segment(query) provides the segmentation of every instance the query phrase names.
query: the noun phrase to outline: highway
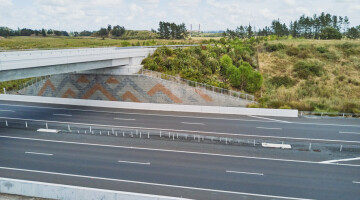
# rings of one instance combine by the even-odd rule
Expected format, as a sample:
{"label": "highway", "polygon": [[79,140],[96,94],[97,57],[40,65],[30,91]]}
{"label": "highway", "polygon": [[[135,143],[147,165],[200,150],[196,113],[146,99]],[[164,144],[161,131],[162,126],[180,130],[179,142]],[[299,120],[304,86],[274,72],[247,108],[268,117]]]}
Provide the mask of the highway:
{"label": "highway", "polygon": [[[0,128],[0,176],[5,177],[97,188],[181,197],[196,199],[357,199],[360,195],[360,177],[359,152],[349,152],[341,154],[342,159],[355,158],[354,160],[337,161],[327,153],[320,152],[321,160],[309,152],[297,152],[278,149],[274,150],[250,147],[222,147],[223,145],[189,143],[185,142],[156,141],[116,137],[103,137],[87,135],[39,133],[31,130],[7,128]],[[134,127],[192,132],[227,134],[244,134],[258,136],[301,138],[305,140],[321,139],[325,142],[335,140],[358,145],[360,141],[360,124],[358,119],[294,118],[284,118],[245,116],[211,115],[139,111],[119,109],[111,110],[81,107],[57,106],[42,104],[32,104],[0,102],[0,117],[79,123]]]}
{"label": "highway", "polygon": [[106,125],[110,127],[124,127],[138,129],[144,129],[170,131],[201,134],[211,134],[225,137],[230,136],[244,136],[252,138],[265,138],[282,140],[293,139],[301,141],[328,142],[356,144],[360,144],[360,119],[318,119],[296,118],[281,118],[269,117],[247,116],[236,116],[183,113],[176,113],[154,112],[133,110],[117,109],[97,109],[85,107],[71,106],[57,106],[42,104],[32,104],[5,102],[0,101],[0,120],[7,118],[21,119],[44,120],[56,122],[60,122],[79,123],[91,125]]}

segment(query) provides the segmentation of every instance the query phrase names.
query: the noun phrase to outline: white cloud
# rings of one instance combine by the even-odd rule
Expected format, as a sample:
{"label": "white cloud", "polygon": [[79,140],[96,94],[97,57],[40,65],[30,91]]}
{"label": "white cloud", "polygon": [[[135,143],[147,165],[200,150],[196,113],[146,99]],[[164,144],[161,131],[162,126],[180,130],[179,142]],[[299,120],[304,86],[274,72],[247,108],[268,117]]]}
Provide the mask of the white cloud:
{"label": "white cloud", "polygon": [[241,0],[128,0],[35,0],[31,1],[27,0],[0,0],[0,16],[1,22],[0,26],[7,26],[15,29],[18,27],[37,28],[48,28],[61,29],[71,31],[92,30],[96,30],[109,24],[114,25],[118,24],[124,26],[129,29],[157,29],[159,21],[166,21],[178,23],[184,22],[189,30],[192,23],[195,29],[200,23],[202,30],[224,30],[227,28],[233,29],[240,25],[248,25],[249,23],[257,28],[269,26],[273,19],[280,19],[282,23],[288,23],[297,19],[303,14],[311,16],[323,12],[349,17],[352,26],[360,24],[360,4],[359,0],[284,0],[277,1],[271,0],[253,0],[251,1]]}
{"label": "white cloud", "polygon": [[4,6],[9,6],[13,5],[12,0],[0,0],[0,6],[1,4],[0,9],[2,6],[6,7]]}

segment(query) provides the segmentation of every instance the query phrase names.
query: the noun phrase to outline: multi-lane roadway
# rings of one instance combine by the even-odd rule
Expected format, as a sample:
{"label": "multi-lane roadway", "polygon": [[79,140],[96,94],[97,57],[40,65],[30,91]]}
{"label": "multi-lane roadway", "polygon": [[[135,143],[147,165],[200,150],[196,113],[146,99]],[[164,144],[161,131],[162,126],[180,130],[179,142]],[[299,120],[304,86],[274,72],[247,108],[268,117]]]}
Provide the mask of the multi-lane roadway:
{"label": "multi-lane roadway", "polygon": [[[40,134],[30,130],[6,128],[0,128],[0,176],[5,177],[89,187],[125,191],[200,199],[356,199],[360,197],[360,178],[359,151],[347,154],[339,161],[330,159],[319,161],[310,156],[306,158],[307,152],[300,152],[301,156],[289,150],[272,150],[272,157],[265,153],[270,150],[260,148],[252,151],[251,155],[244,147],[232,147],[225,152],[214,152],[212,145],[208,144],[199,150],[197,143],[186,144],[157,141],[133,145],[128,142],[132,139],[116,138],[105,139],[100,137],[85,135],[54,135],[50,133]],[[217,134],[237,134],[255,137],[289,138],[297,140],[347,143],[360,146],[360,121],[356,119],[329,119],[283,118],[248,116],[209,115],[196,114],[97,109],[91,108],[5,102],[0,102],[0,118],[42,120],[75,123],[133,127]],[[185,150],[180,145],[186,146]],[[353,160],[342,160],[349,158]]]}

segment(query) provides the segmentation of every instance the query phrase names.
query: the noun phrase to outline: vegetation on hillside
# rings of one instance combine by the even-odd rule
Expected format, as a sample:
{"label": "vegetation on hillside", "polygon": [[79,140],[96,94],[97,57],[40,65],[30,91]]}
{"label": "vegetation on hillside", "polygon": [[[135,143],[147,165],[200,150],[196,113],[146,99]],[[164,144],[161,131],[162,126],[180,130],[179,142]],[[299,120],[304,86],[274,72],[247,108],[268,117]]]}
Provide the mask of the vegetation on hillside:
{"label": "vegetation on hillside", "polygon": [[226,42],[223,40],[212,45],[186,48],[172,49],[165,47],[158,48],[154,54],[143,60],[144,68],[157,71],[173,75],[178,75],[182,78],[211,85],[228,89],[235,89],[245,91],[249,93],[254,93],[260,89],[263,81],[260,73],[254,70],[257,66],[257,62],[255,57],[254,40],[242,41],[237,39]]}
{"label": "vegetation on hillside", "polygon": [[332,41],[284,40],[282,41],[274,41],[262,44],[259,48],[259,65],[261,74],[264,76],[264,84],[262,90],[262,95],[258,94],[259,100],[259,104],[254,106],[258,107],[281,108],[295,108],[301,110],[305,110],[329,112],[349,112],[360,113],[360,41],[354,41],[350,42],[342,41]]}
{"label": "vegetation on hillside", "polygon": [[224,32],[223,36],[231,38],[250,38],[256,36],[268,36],[273,35],[279,37],[305,38],[308,39],[322,39],[326,40],[331,39],[341,39],[344,35],[348,38],[353,39],[360,38],[360,26],[353,27],[349,28],[350,21],[347,16],[343,17],[329,14],[325,14],[324,12],[319,15],[307,16],[303,15],[297,20],[290,22],[289,27],[285,23],[281,23],[280,19],[274,20],[272,21],[271,26],[266,26],[263,28],[256,31],[254,27],[249,24],[248,26],[240,26],[233,30],[228,30]]}
{"label": "vegetation on hillside", "polygon": [[107,38],[103,40],[101,38],[85,37],[30,37],[16,37],[0,38],[0,51],[10,50],[35,49],[45,49],[68,48],[79,48],[84,47],[88,48],[101,47],[109,47],[113,46],[115,47],[138,46],[168,45],[185,44],[199,44],[203,42],[203,39],[199,40],[195,39],[189,40],[162,40],[158,39],[150,40],[139,40],[137,39],[129,40],[113,39]]}

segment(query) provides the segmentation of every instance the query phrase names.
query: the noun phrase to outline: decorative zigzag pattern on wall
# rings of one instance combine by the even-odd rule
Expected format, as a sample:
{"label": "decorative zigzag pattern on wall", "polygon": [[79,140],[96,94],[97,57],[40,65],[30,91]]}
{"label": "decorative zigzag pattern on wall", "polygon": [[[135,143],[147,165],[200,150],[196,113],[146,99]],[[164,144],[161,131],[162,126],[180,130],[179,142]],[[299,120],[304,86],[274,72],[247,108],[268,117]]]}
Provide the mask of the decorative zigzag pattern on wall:
{"label": "decorative zigzag pattern on wall", "polygon": [[55,75],[43,82],[40,88],[35,88],[35,85],[30,86],[24,90],[26,95],[33,95],[53,97],[71,98],[116,101],[125,101],[151,103],[172,103],[181,104],[204,105],[211,105],[230,104],[236,106],[246,105],[246,103],[225,98],[212,93],[206,92],[200,89],[190,87],[179,84],[170,84],[165,81],[149,77],[132,75],[125,76],[93,75],[94,74],[88,75],[68,74],[66,75]]}

